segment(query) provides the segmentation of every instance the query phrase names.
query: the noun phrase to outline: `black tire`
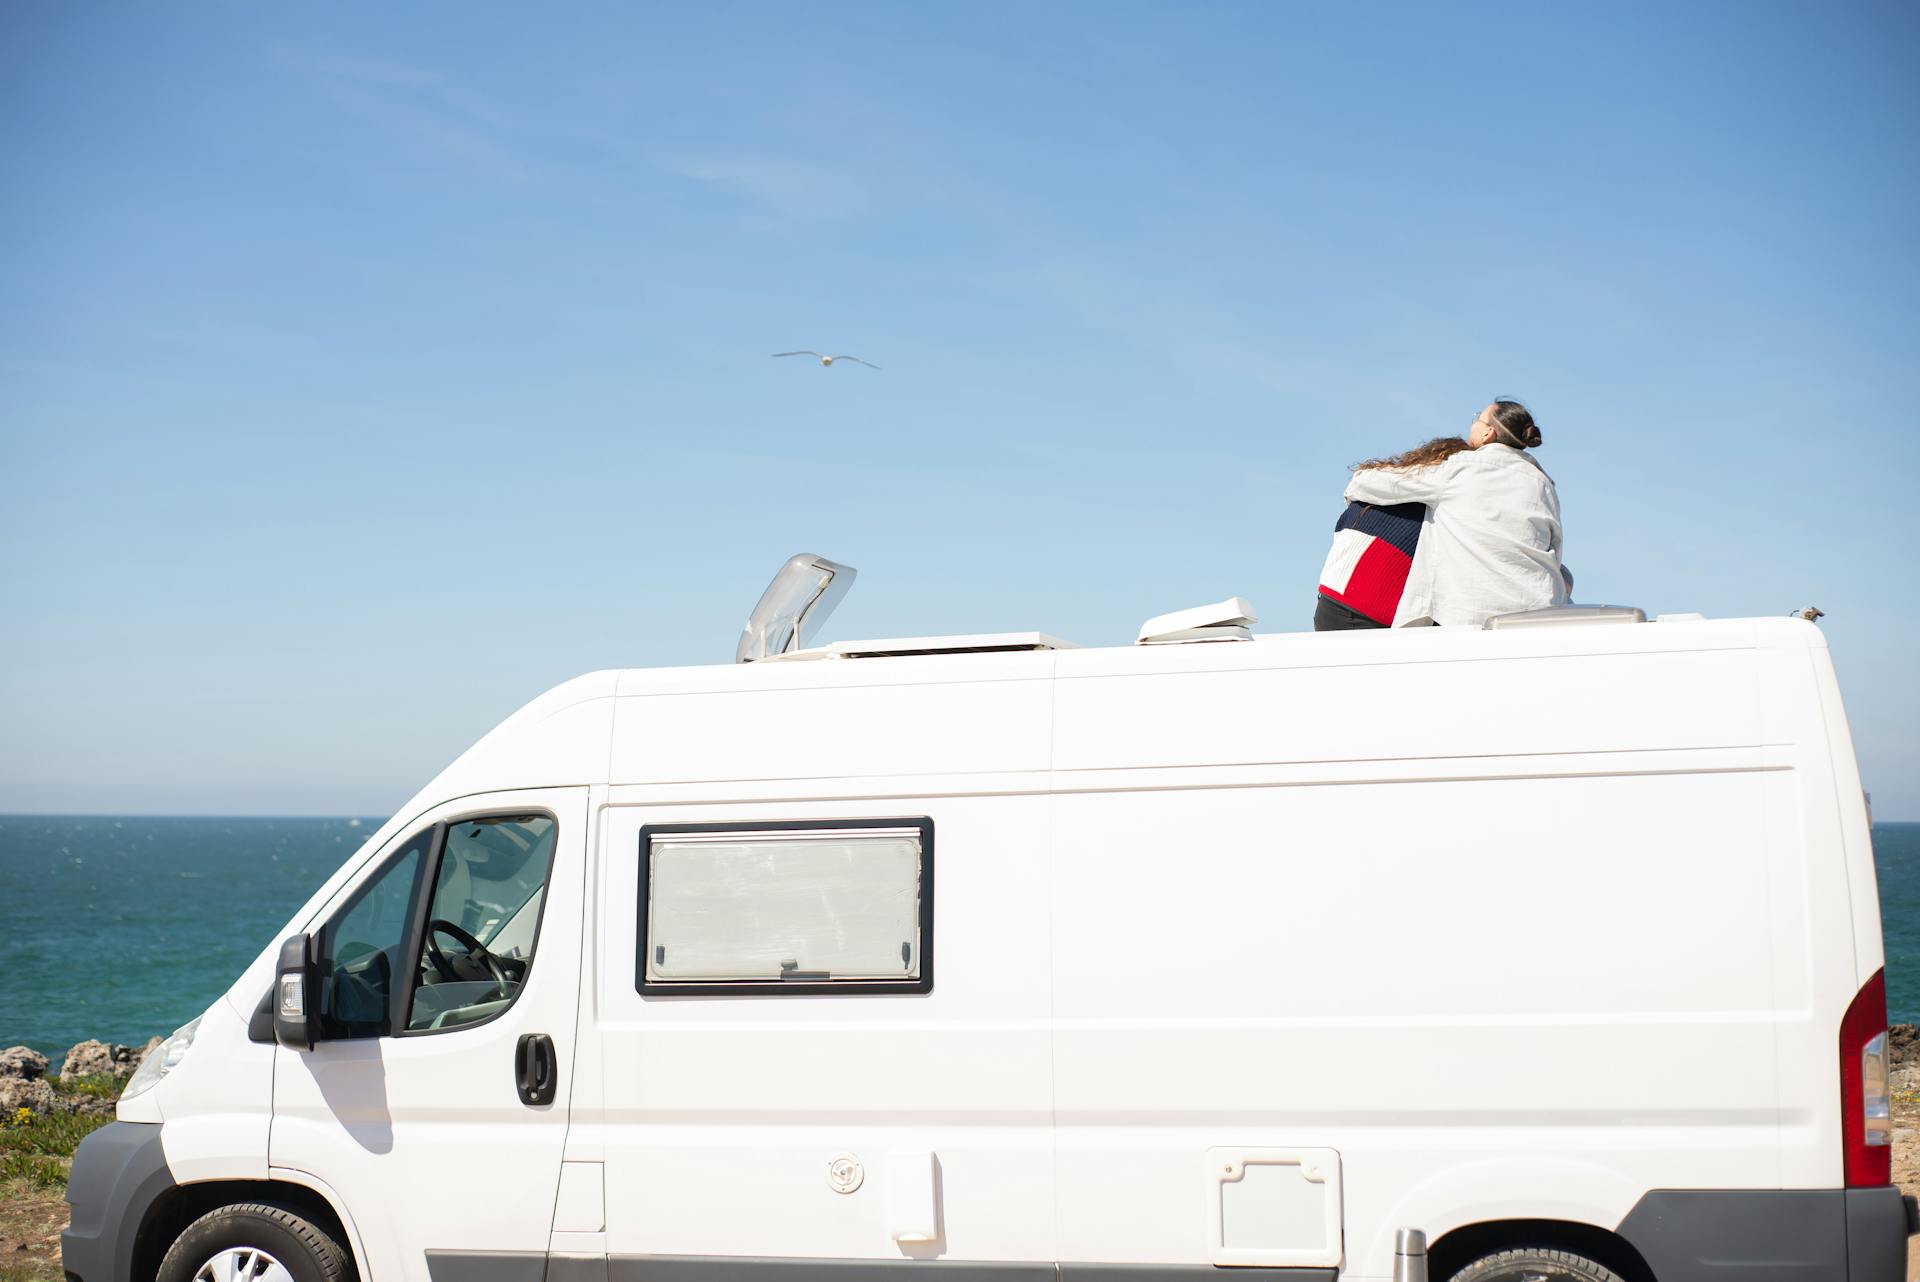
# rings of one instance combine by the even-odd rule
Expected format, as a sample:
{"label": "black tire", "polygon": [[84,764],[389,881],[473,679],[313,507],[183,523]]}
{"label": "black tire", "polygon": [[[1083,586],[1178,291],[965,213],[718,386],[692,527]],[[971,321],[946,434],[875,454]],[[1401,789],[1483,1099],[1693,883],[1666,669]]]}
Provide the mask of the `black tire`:
{"label": "black tire", "polygon": [[1595,1261],[1572,1252],[1543,1248],[1519,1248],[1492,1253],[1479,1258],[1454,1274],[1450,1282],[1622,1282],[1618,1275]]}
{"label": "black tire", "polygon": [[157,1282],[194,1282],[195,1273],[226,1250],[243,1249],[262,1251],[280,1263],[297,1282],[350,1282],[354,1275],[349,1252],[329,1233],[296,1213],[266,1203],[229,1205],[203,1215],[188,1226],[168,1250],[158,1270]]}

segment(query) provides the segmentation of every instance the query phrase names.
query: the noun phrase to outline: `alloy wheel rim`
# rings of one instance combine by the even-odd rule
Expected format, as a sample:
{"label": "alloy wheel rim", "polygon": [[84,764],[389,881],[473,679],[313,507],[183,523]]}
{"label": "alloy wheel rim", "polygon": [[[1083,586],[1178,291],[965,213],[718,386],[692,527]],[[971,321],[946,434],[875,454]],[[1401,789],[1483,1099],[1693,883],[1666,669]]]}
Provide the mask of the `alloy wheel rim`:
{"label": "alloy wheel rim", "polygon": [[193,1282],[294,1282],[291,1272],[276,1259],[265,1251],[251,1247],[234,1247],[223,1250],[205,1262],[193,1275]]}

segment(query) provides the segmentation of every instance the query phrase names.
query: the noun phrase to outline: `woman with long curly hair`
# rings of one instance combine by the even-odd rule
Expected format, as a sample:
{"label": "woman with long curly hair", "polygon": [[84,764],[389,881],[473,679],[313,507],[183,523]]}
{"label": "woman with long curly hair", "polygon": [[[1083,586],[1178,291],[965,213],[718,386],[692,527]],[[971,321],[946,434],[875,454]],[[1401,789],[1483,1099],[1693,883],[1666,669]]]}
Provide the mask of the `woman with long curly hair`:
{"label": "woman with long curly hair", "polygon": [[1335,543],[1323,570],[1314,624],[1318,630],[1436,624],[1478,627],[1489,615],[1566,604],[1569,578],[1562,565],[1559,505],[1553,482],[1527,451],[1542,444],[1541,432],[1524,404],[1500,399],[1479,412],[1465,438],[1438,438],[1403,454],[1358,463],[1345,495],[1349,504],[1336,526]]}
{"label": "woman with long curly hair", "polygon": [[[1316,631],[1384,628],[1391,627],[1416,550],[1426,513],[1425,504],[1414,502],[1380,505],[1351,500],[1336,522],[1333,545],[1322,571],[1314,618]],[[1400,454],[1357,463],[1353,469],[1429,467],[1471,447],[1462,437],[1438,437]]]}

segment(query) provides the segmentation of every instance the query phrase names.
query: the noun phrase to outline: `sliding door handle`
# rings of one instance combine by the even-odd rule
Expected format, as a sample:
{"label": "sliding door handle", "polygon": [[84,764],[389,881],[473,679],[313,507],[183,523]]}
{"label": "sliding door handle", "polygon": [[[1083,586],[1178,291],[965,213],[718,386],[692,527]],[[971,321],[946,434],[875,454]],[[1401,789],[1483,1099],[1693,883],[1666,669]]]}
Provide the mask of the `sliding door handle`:
{"label": "sliding door handle", "polygon": [[532,1106],[550,1105],[557,1096],[557,1056],[552,1040],[547,1034],[523,1034],[516,1044],[514,1069],[519,1096],[523,1103]]}

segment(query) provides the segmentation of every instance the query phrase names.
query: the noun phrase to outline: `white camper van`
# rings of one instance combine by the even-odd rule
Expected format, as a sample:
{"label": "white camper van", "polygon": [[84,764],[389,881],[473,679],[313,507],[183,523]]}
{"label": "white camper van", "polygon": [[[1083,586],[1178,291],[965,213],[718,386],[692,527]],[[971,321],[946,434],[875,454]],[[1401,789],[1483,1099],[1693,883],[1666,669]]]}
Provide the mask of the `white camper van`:
{"label": "white camper van", "polygon": [[1450,629],[1251,636],[1243,603],[1154,622],[1136,646],[1082,649],[1038,634],[806,645],[850,570],[797,557],[761,601],[733,666],[594,672],[537,698],[460,757],[349,859],[221,999],[153,1054],[72,1167],[68,1282],[544,1282],[1327,1282],[1344,1279],[1900,1282],[1916,1209],[1891,1185],[1882,942],[1866,809],[1827,645],[1800,619],[1705,620],[1575,608]]}

